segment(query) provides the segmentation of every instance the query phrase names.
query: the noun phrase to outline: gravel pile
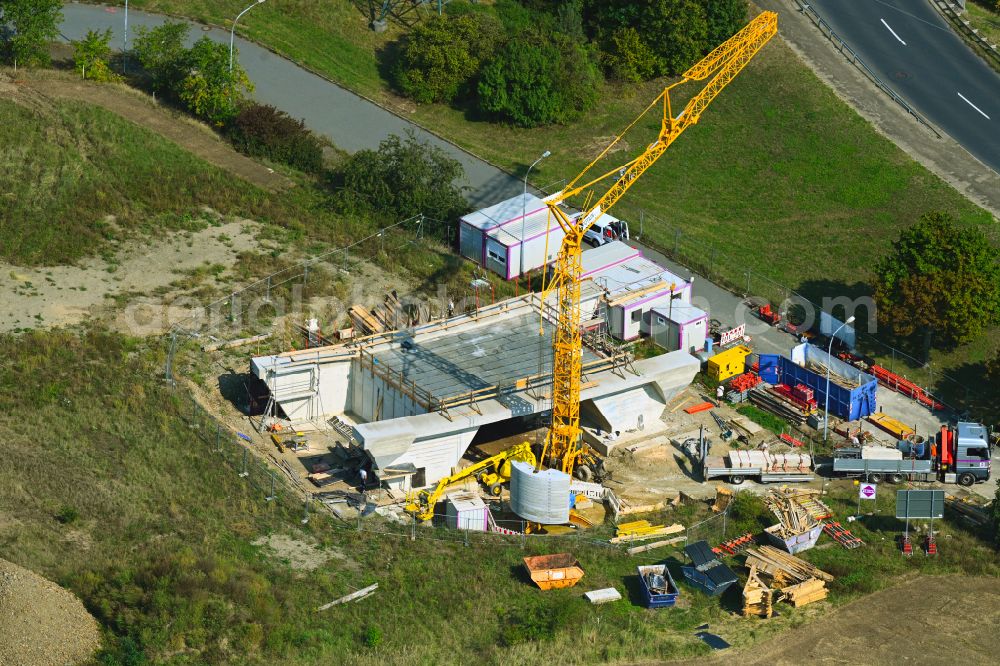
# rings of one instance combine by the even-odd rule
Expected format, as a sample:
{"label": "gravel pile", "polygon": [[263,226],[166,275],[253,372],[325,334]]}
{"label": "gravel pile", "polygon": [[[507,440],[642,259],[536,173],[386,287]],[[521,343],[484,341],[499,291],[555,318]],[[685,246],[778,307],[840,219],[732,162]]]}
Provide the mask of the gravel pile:
{"label": "gravel pile", "polygon": [[73,593],[34,573],[0,558],[0,666],[66,666],[81,663],[91,657],[100,644],[99,625]]}

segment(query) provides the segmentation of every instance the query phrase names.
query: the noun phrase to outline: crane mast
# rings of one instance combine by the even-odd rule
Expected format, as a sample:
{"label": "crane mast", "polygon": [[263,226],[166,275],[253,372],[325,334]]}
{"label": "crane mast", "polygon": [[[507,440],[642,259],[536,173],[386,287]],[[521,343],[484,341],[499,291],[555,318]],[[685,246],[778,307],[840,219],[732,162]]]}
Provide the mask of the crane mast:
{"label": "crane mast", "polygon": [[[696,123],[706,108],[777,32],[777,14],[764,11],[733,36],[684,73],[681,80],[667,87],[622,133],[630,129],[655,106],[662,105],[662,123],[657,139],[636,158],[583,184],[577,185],[592,167],[621,139],[620,135],[564,189],[546,200],[551,216],[555,218],[565,235],[557,256],[552,280],[546,292],[556,292],[558,318],[553,337],[553,372],[552,421],[539,462],[571,475],[583,450],[580,446],[581,432],[579,421],[582,351],[580,304],[582,264],[581,260],[584,235],[596,220],[622,198],[627,191],[659,158],[685,129]],[[593,192],[592,188],[602,181],[616,176],[613,185],[592,204],[588,200],[581,215],[573,219],[559,206],[574,196]],[[690,80],[704,80],[714,73],[714,77],[690,100],[676,117],[671,114],[670,92],[673,88]]]}

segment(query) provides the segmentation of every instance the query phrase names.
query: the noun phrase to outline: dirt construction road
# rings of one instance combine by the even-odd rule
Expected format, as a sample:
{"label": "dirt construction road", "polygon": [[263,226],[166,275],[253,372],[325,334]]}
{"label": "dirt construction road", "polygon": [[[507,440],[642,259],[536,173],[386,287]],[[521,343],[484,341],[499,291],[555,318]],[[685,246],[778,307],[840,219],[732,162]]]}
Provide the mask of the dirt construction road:
{"label": "dirt construction road", "polygon": [[757,665],[828,664],[996,664],[1000,653],[1000,634],[995,630],[1000,618],[1000,579],[950,576],[946,577],[920,577],[893,588],[862,598],[823,617],[802,628],[766,641],[741,656],[740,663]]}

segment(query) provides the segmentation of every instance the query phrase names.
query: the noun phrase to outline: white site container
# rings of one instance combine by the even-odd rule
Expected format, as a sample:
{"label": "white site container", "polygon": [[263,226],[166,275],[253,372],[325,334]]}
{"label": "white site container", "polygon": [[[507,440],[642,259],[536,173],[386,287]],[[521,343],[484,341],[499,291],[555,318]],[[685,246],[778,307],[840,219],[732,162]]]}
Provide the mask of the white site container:
{"label": "white site container", "polygon": [[482,498],[472,493],[453,493],[446,496],[446,523],[449,528],[484,532],[488,530],[488,508]]}

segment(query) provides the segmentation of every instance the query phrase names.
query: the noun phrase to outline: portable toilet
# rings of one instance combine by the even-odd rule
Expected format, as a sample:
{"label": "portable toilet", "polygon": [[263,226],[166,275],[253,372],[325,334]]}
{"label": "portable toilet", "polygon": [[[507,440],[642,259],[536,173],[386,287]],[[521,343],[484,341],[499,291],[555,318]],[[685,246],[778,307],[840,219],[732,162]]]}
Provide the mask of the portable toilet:
{"label": "portable toilet", "polygon": [[738,345],[720,352],[710,358],[707,363],[707,373],[710,378],[718,382],[722,382],[734,376],[744,373],[746,369],[746,359],[753,351],[745,345]]}

